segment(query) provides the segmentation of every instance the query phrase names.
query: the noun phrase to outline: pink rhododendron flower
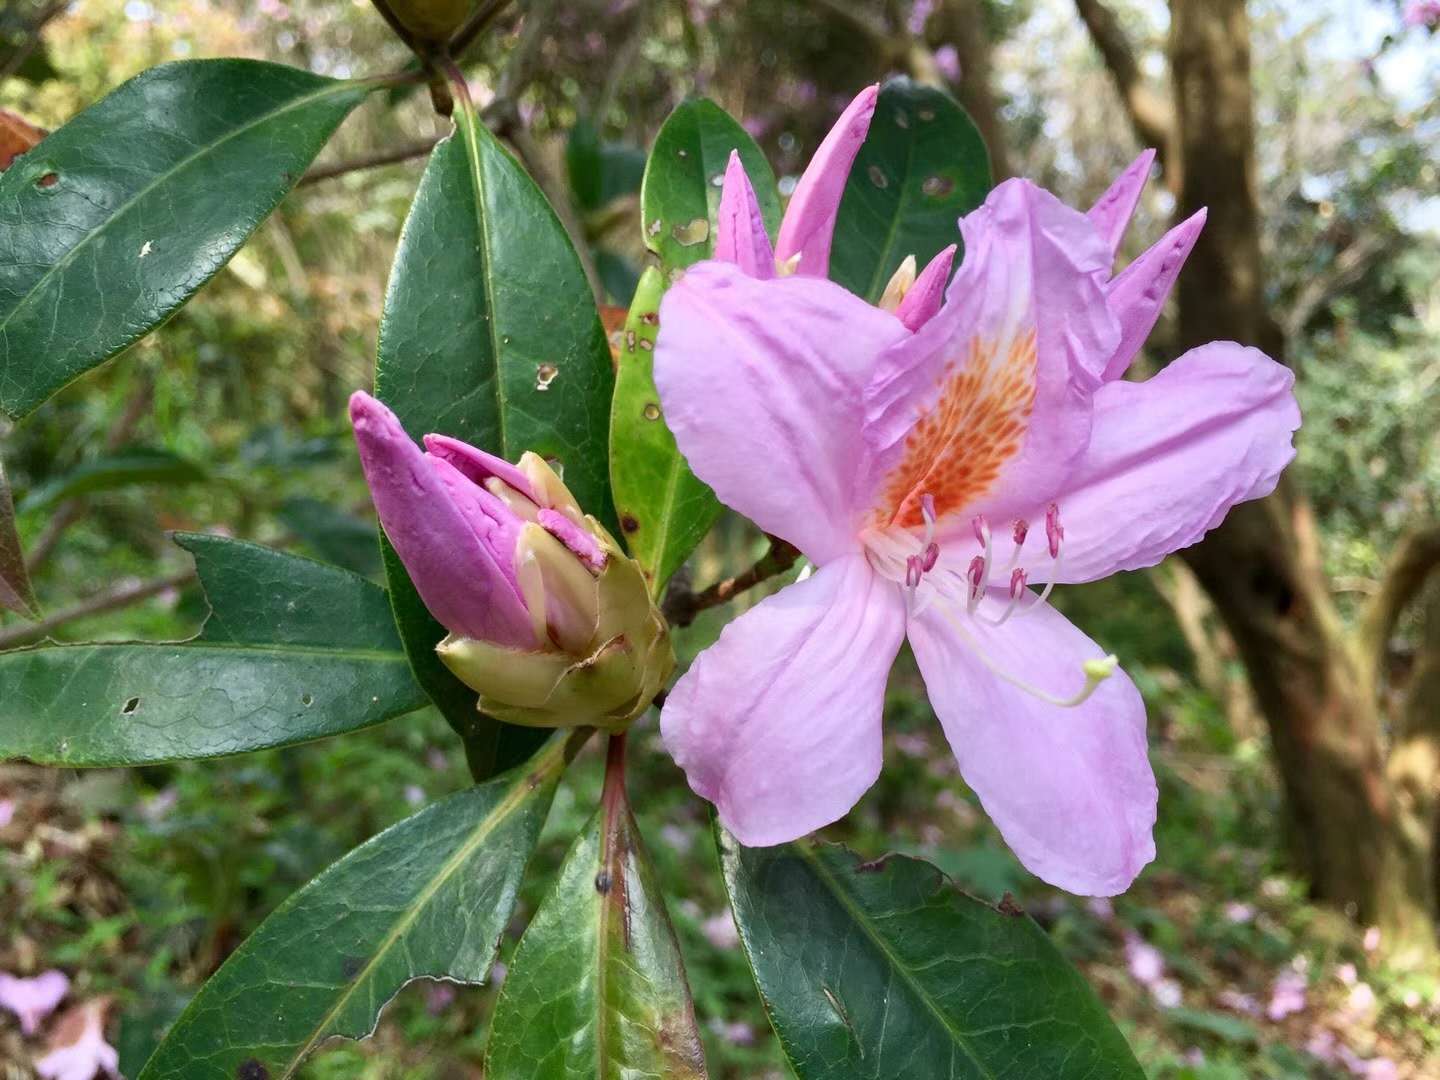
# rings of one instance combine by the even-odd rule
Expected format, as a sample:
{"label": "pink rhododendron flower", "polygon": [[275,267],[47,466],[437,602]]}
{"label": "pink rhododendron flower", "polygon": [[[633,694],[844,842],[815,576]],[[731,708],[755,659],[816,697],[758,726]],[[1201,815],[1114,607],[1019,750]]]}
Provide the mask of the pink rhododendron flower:
{"label": "pink rhododendron flower", "polygon": [[0,829],[9,825],[13,819],[15,810],[15,804],[14,800],[6,798],[7,799],[0,799]]}
{"label": "pink rhododendron flower", "polygon": [[773,256],[737,158],[726,175],[714,259],[691,267],[663,299],[654,371],[666,419],[692,469],[726,502],[767,531],[796,545],[818,570],[736,618],[672,690],[662,717],[662,737],[695,791],[716,804],[721,821],[745,845],[784,843],[843,816],[877,778],[882,758],[881,715],[888,670],[907,635],[961,772],[1022,862],[1039,877],[1078,894],[1119,894],[1152,858],[1157,788],[1148,762],[1143,701],[1130,680],[1105,653],[1047,603],[1051,588],[1152,565],[1216,527],[1233,504],[1268,494],[1293,455],[1291,435],[1300,423],[1289,372],[1254,349],[1222,341],[1193,350],[1144,383],[1123,381],[1204,221],[1198,213],[1113,277],[1110,267],[1154,155],[1143,155],[1087,215],[1022,179],[1005,182],[960,223],[966,257],[947,289],[945,254],[911,282],[892,280],[888,305],[873,306],[824,278],[841,191],[874,107],[873,87],[849,106],[798,183]]}
{"label": "pink rhododendron flower", "polygon": [[12,1012],[18,1019],[22,1032],[26,1035],[34,1035],[39,1029],[40,1024],[58,1005],[69,990],[69,978],[60,970],[49,970],[31,978],[19,978],[0,971],[0,1007]]}
{"label": "pink rhododendron flower", "polygon": [[52,1039],[50,1052],[35,1062],[36,1072],[47,1080],[93,1080],[97,1076],[118,1076],[118,1053],[105,1039],[104,1023],[110,1000],[102,998],[74,1008],[63,1016]]}

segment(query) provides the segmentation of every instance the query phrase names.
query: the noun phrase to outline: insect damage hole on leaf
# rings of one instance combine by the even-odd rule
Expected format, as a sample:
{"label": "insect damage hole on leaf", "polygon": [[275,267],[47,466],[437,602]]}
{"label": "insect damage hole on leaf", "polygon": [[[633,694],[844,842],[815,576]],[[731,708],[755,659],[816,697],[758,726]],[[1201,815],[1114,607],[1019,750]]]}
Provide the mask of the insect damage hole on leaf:
{"label": "insect damage hole on leaf", "polygon": [[128,699],[122,708],[122,715],[130,715],[137,711],[140,703],[140,698],[136,696]]}

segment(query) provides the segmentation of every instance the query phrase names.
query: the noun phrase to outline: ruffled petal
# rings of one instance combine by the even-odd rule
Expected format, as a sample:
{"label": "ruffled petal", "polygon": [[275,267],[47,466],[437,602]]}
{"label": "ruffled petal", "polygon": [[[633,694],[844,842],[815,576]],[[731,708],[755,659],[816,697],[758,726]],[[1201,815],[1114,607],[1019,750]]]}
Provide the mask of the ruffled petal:
{"label": "ruffled petal", "polygon": [[[1110,382],[1096,395],[1094,432],[1089,449],[1058,503],[1065,532],[1059,581],[1081,582],[1156,564],[1168,554],[1199,541],[1235,504],[1269,494],[1294,454],[1292,436],[1301,420],[1292,390],[1294,374],[1258,350],[1229,342],[1214,342],[1188,352],[1146,382]],[[1045,572],[1036,572],[1031,580],[1045,580]]]}
{"label": "ruffled petal", "polygon": [[1107,244],[1113,258],[1118,252],[1129,224],[1152,169],[1156,154],[1154,149],[1146,149],[1117,177],[1110,187],[1086,214]]}
{"label": "ruffled petal", "polygon": [[1086,217],[1025,180],[1011,180],[994,189],[984,205],[961,221],[965,255],[940,312],[912,336],[883,355],[866,390],[866,434],[876,470],[867,480],[877,521],[917,526],[922,494],[932,494],[945,531],[968,532],[970,517],[979,512],[999,516],[1058,491],[1089,441],[1091,396],[1119,340],[1119,327],[1102,295],[1111,259],[1107,247]]}
{"label": "ruffled petal", "polygon": [[799,180],[784,215],[778,234],[775,253],[777,261],[784,264],[797,255],[796,274],[824,278],[827,274],[834,228],[850,170],[868,131],[878,98],[879,86],[870,86],[860,92],[845,110],[824,139]]}
{"label": "ruffled petal", "polygon": [[1124,375],[1153,329],[1183,266],[1202,230],[1207,212],[1203,209],[1169,231],[1159,242],[1148,249],[1106,286],[1107,298],[1121,326],[1121,341],[1104,370],[1103,377],[1108,382]]}
{"label": "ruffled petal", "polygon": [[[1109,896],[1123,892],[1155,854],[1152,832],[1156,817],[1157,789],[1148,758],[1143,701],[1130,679],[1118,669],[1081,705],[1066,708],[1045,702],[998,677],[977,655],[977,646],[995,667],[1027,680],[1059,698],[1072,695],[1084,684],[1081,663],[1101,656],[1101,650],[1053,608],[1045,605],[998,628],[934,605],[910,620],[909,637],[930,697],[964,777],[1021,862],[1041,879],[1076,894]],[[960,621],[971,642],[962,639],[950,620]],[[999,601],[987,598],[980,610],[999,608]]]}
{"label": "ruffled petal", "polygon": [[752,278],[769,279],[775,277],[775,258],[773,249],[765,228],[760,206],[737,151],[732,150],[724,177],[720,204],[718,211],[714,258],[737,266]]}
{"label": "ruffled petal", "polygon": [[819,564],[857,548],[858,478],[866,469],[861,386],[880,352],[909,333],[897,319],[824,279],[791,277],[759,282],[731,265],[710,261],[691,268],[663,299],[654,365],[656,382],[666,420],[691,468],[725,502],[767,531],[792,542]]}
{"label": "ruffled petal", "polygon": [[449,463],[477,485],[483,485],[488,478],[496,477],[526,497],[535,500],[530,482],[521,470],[504,459],[486,452],[464,441],[448,436],[437,434],[426,434],[423,439],[424,445],[431,455]]}
{"label": "ruffled petal", "polygon": [[901,590],[875,575],[862,556],[854,555],[822,567],[809,579],[785,588],[727,625],[716,644],[701,654],[669,694],[660,720],[664,743],[698,794],[715,803],[721,822],[746,846],[764,846],[790,841],[842,817],[878,777],[882,756],[881,716],[888,673],[903,638],[905,617]]}
{"label": "ruffled petal", "polygon": [[361,391],[351,396],[350,412],[364,472],[379,519],[428,609],[444,627],[458,635],[505,644],[529,646],[534,642],[530,620],[507,575],[474,530],[475,522],[453,503],[450,487],[384,404]]}

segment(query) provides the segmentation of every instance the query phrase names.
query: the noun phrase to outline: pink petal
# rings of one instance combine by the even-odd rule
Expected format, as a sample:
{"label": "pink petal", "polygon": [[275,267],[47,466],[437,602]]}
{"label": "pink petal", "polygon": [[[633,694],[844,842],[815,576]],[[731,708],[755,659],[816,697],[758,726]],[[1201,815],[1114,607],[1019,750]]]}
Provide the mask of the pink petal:
{"label": "pink petal", "polygon": [[[897,520],[914,524],[921,495],[931,493],[948,532],[969,532],[969,520],[980,511],[999,518],[1057,491],[1089,441],[1091,396],[1119,340],[1119,327],[1104,300],[1102,286],[1108,275],[1109,252],[1086,217],[1027,181],[1011,180],[994,189],[983,206],[961,220],[965,257],[948,289],[945,307],[916,333],[883,355],[866,389],[867,433],[877,472],[867,483],[882,517],[897,501],[901,487],[909,491]],[[974,476],[995,478],[977,489]]]}
{"label": "pink petal", "polygon": [[822,142],[799,180],[781,223],[775,253],[777,261],[783,264],[798,253],[800,257],[795,273],[821,278],[827,275],[832,238],[839,207],[851,167],[865,139],[876,105],[879,89],[876,85],[862,90],[845,110]]}
{"label": "pink petal", "polygon": [[[1280,473],[1293,457],[1292,435],[1301,420],[1292,391],[1293,374],[1255,349],[1228,342],[1215,342],[1190,351],[1144,383],[1119,381],[1107,384],[1095,397],[1095,425],[1091,444],[1058,504],[1065,530],[1060,581],[1081,582],[1156,564],[1168,554],[1197,542],[1236,504],[1272,492]],[[1045,579],[1043,568],[1031,580]]]}
{"label": "pink petal", "polygon": [[661,731],[667,748],[698,794],[715,803],[721,822],[746,846],[767,846],[792,840],[842,817],[878,777],[882,754],[881,715],[888,672],[904,635],[904,606],[900,590],[874,574],[862,556],[852,555],[820,568],[811,578],[781,590],[727,625],[716,644],[701,654],[671,692],[661,717]]}
{"label": "pink petal", "polygon": [[944,297],[945,288],[957,249],[957,245],[951,244],[939,252],[924,268],[902,300],[895,312],[896,316],[912,331],[917,330],[937,313]]}
{"label": "pink petal", "polygon": [[118,1076],[118,1053],[106,1040],[104,1034],[105,1014],[109,1003],[107,999],[98,999],[69,1011],[62,1018],[51,1044],[54,1049],[34,1063],[36,1072],[47,1080],[93,1080],[98,1076]]}
{"label": "pink petal", "polygon": [[1108,246],[1113,258],[1118,252],[1125,233],[1153,167],[1157,151],[1147,148],[1120,174],[1101,198],[1092,206],[1087,215]]}
{"label": "pink petal", "polygon": [[1134,260],[1129,266],[1106,286],[1107,298],[1121,326],[1121,340],[1114,354],[1104,369],[1103,378],[1108,381],[1120,378],[1128,368],[1155,326],[1170,292],[1205,223],[1207,212],[1203,209],[1169,231],[1160,241]]}
{"label": "pink petal", "polygon": [[[964,776],[1022,864],[1043,880],[1077,894],[1104,896],[1122,893],[1154,855],[1152,830],[1156,817],[1157,790],[1147,755],[1144,704],[1124,671],[1116,671],[1081,705],[1069,708],[1048,704],[995,675],[975,654],[977,645],[997,668],[1062,698],[1076,693],[1084,682],[1080,664],[1101,655],[1101,650],[1048,604],[995,628],[936,603],[910,619],[909,638],[934,707]],[[951,621],[958,620],[974,644],[965,642]],[[1001,601],[986,599],[980,608],[999,610]]]}
{"label": "pink petal", "polygon": [[498,570],[515,591],[517,598],[521,596],[513,564],[515,549],[523,522],[501,499],[474,483],[446,460],[426,454],[424,460],[443,486],[453,507],[464,518]]}
{"label": "pink petal", "polygon": [[732,150],[725,174],[718,214],[714,258],[737,266],[752,278],[769,279],[775,277],[775,255],[764,224],[759,204],[737,151]]}
{"label": "pink petal", "polygon": [[16,1016],[25,1035],[33,1035],[38,1031],[40,1022],[52,1012],[68,992],[70,984],[68,977],[61,971],[52,969],[32,978],[19,978],[0,971],[0,1008],[5,1008]]}
{"label": "pink petal", "polygon": [[379,401],[360,391],[351,397],[350,412],[364,472],[382,525],[428,609],[448,629],[464,636],[506,644],[527,645],[534,643],[530,618],[511,583],[473,527],[473,519],[454,504],[451,488],[430,460],[408,436],[393,413]]}
{"label": "pink petal", "polygon": [[890,315],[824,279],[791,277],[759,282],[729,264],[710,261],[691,267],[663,298],[654,372],[666,419],[692,469],[728,504],[766,530],[795,544],[813,560],[820,563],[858,548],[856,522],[864,504],[857,482],[868,467],[862,431],[862,386],[879,353],[910,333]]}
{"label": "pink petal", "polygon": [[477,485],[482,485],[487,478],[496,477],[528,498],[535,500],[529,481],[521,470],[503,458],[490,454],[459,439],[439,434],[426,434],[423,439],[424,446],[433,457],[446,461]]}

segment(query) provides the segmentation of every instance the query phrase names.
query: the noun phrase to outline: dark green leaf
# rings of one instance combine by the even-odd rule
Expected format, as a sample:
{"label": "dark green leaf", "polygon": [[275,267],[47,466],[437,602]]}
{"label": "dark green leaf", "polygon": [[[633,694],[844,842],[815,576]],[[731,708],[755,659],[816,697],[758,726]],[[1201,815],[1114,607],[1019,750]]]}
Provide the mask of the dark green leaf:
{"label": "dark green leaf", "polygon": [[212,610],[200,636],[191,642],[51,645],[0,653],[0,758],[24,758],[43,764],[79,766],[122,765],[225,755],[306,741],[365,727],[423,707],[426,699],[413,678],[395,630],[385,590],[350,572],[252,544],[218,537],[183,534],[176,540],[192,553]]}
{"label": "dark green leaf", "polygon": [[611,479],[623,534],[630,552],[639,562],[651,586],[652,596],[660,596],[667,581],[709,530],[722,508],[711,490],[693,475],[663,419],[653,377],[653,350],[658,330],[658,308],[664,286],[661,271],[651,266],[641,278],[625,325],[611,420]]}
{"label": "dark green leaf", "polygon": [[588,283],[565,231],[536,185],[481,123],[460,119],[460,135],[438,144],[423,177],[399,243],[381,322],[375,390],[415,438],[432,431],[455,436],[514,461],[527,449],[563,464],[565,482],[587,512],[611,521],[607,458],[608,408],[614,385],[609,350]]}
{"label": "dark green leaf", "polygon": [[171,315],[228,260],[289,189],[368,88],[283,66],[246,60],[194,60],[165,65],[141,74],[71,120],[0,176],[0,413],[21,418],[74,378],[119,352]]}
{"label": "dark green leaf", "polygon": [[1088,984],[1059,954],[1042,930],[1017,909],[996,909],[962,892],[929,863],[897,855],[866,864],[839,846],[798,844],[746,850],[717,827],[723,872],[741,937],[769,1015],[800,1080],[1003,1078],[1007,1080],[1142,1080],[1144,1074]]}
{"label": "dark green leaf", "polygon": [[426,976],[480,984],[487,977],[563,768],[575,745],[558,735],[543,755],[525,767],[448,798],[395,825],[341,859],[281,905],[229,959],[202,989],[139,1075],[141,1080],[218,1080],[290,1077],[309,1052],[329,1036],[363,1037],[373,1031],[382,1008],[407,981]]}
{"label": "dark green leaf", "polygon": [[328,562],[368,577],[377,573],[381,567],[381,558],[373,521],[365,521],[321,500],[305,497],[296,497],[284,500],[278,511],[279,519],[321,558]]}
{"label": "dark green leaf", "polygon": [[111,455],[88,461],[32,490],[22,499],[18,508],[22,513],[44,508],[69,498],[136,485],[161,484],[171,487],[205,480],[209,476],[203,466],[166,449],[134,447],[118,451]]}
{"label": "dark green leaf", "polygon": [[15,524],[14,509],[3,462],[0,460],[0,608],[33,618],[38,616],[38,609],[31,585],[22,548]]}
{"label": "dark green leaf", "polygon": [[[563,463],[565,482],[587,510],[608,523],[613,521],[606,456],[607,412],[613,387],[609,350],[583,270],[559,221],[535,184],[482,124],[460,116],[459,133],[438,145],[424,174],[400,240],[382,316],[376,375],[376,394],[393,409],[414,438],[433,431],[456,436],[514,461],[527,449]],[[514,731],[476,713],[476,696],[439,663],[432,650],[445,633],[426,611],[397,558],[389,555],[384,562],[398,625],[418,680],[463,740],[475,775],[489,775],[485,760],[503,763],[533,748],[534,731]]]}
{"label": "dark green leaf", "polygon": [[1213,1011],[1185,1008],[1172,1008],[1165,1011],[1166,1018],[1180,1028],[1213,1036],[1227,1043],[1253,1045],[1259,1042],[1258,1034],[1254,1026],[1241,1018]]}
{"label": "dark green leaf", "polygon": [[992,184],[988,153],[976,127],[961,107],[945,92],[898,77],[883,86],[869,133],[852,169],[839,210],[830,265],[831,278],[862,297],[877,302],[891,276],[907,255],[914,255],[921,270],[934,255],[951,243],[960,243],[957,219],[982,203]]}
{"label": "dark green leaf", "polygon": [[671,113],[658,133],[644,175],[641,197],[645,244],[658,255],[666,272],[689,265],[710,255],[724,172],[732,150],[738,150],[760,205],[765,224],[773,239],[780,217],[779,195],[770,165],[750,135],[720,107],[705,98],[684,102]]}
{"label": "dark green leaf", "polygon": [[513,958],[492,1021],[486,1073],[492,1080],[623,1080],[634,1076],[684,1080],[708,1075],[677,941],[664,909],[661,892],[628,805],[603,805],[571,848],[555,886],[526,931]]}
{"label": "dark green leaf", "polygon": [[434,647],[446,636],[446,630],[430,614],[410,580],[401,561],[382,531],[381,548],[394,618],[417,681],[463,743],[470,772],[478,781],[527,759],[547,736],[545,730],[502,723],[478,711],[478,695],[450,672],[439,659]]}

